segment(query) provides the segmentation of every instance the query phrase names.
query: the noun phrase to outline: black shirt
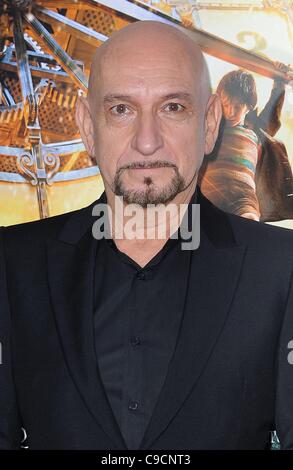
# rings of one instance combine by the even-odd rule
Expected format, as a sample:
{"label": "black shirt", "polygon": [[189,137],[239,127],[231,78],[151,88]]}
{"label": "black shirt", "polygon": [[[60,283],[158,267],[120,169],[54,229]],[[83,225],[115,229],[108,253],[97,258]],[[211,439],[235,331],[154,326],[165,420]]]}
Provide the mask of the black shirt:
{"label": "black shirt", "polygon": [[[95,344],[98,368],[109,401],[126,443],[129,449],[138,449],[152,414],[166,375],[169,363],[176,344],[183,310],[189,271],[190,257],[191,250],[181,250],[180,229],[177,238],[169,238],[161,250],[142,268],[127,255],[119,250],[112,239],[103,238],[97,242],[95,277],[95,312],[94,316]],[[196,190],[188,206],[196,202]]]}

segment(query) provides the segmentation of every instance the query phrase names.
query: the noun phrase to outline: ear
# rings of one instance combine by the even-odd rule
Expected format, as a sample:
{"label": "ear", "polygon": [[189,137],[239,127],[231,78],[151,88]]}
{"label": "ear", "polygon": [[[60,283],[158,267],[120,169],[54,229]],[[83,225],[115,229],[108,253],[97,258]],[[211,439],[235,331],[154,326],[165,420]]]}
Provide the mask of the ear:
{"label": "ear", "polygon": [[93,129],[93,125],[90,113],[88,100],[84,96],[80,96],[77,101],[76,108],[75,117],[77,125],[78,125],[82,140],[85,146],[87,151],[90,156],[94,156],[94,146]]}
{"label": "ear", "polygon": [[211,153],[215,145],[218,136],[220,123],[222,116],[222,108],[220,98],[217,94],[212,94],[209,99],[206,107],[205,122],[205,156]]}

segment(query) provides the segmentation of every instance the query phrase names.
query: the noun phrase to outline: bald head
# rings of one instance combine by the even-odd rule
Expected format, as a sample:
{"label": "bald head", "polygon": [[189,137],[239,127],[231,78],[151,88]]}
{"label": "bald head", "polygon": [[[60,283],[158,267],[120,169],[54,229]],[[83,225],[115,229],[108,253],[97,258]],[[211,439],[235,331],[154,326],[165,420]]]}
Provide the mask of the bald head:
{"label": "bald head", "polygon": [[141,66],[146,68],[160,62],[168,67],[168,63],[173,62],[174,66],[188,68],[194,79],[194,86],[203,102],[206,103],[211,93],[210,79],[208,69],[201,50],[199,46],[185,33],[179,28],[156,21],[137,21],[112,34],[110,38],[97,49],[93,58],[89,81],[89,89],[88,94],[90,103],[95,104],[99,91],[104,69],[113,74],[121,74],[121,67],[133,66],[133,72],[135,72],[135,68]]}

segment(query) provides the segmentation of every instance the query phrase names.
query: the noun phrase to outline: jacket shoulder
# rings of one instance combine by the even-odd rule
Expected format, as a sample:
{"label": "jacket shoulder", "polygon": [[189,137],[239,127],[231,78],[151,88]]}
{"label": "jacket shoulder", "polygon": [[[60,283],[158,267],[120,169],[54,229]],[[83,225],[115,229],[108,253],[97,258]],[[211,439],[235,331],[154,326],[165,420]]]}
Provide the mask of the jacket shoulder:
{"label": "jacket shoulder", "polygon": [[90,214],[94,203],[93,203],[88,206],[77,210],[43,219],[0,228],[2,232],[5,240],[5,244],[15,246],[19,245],[23,247],[24,243],[27,246],[33,244],[36,248],[39,243],[45,242],[48,238],[56,238],[62,229],[70,219],[82,220]]}
{"label": "jacket shoulder", "polygon": [[227,214],[229,220],[233,229],[237,242],[241,244],[244,243],[261,247],[271,248],[275,250],[288,250],[291,256],[293,256],[293,230],[273,225],[263,222],[256,221],[232,214]]}

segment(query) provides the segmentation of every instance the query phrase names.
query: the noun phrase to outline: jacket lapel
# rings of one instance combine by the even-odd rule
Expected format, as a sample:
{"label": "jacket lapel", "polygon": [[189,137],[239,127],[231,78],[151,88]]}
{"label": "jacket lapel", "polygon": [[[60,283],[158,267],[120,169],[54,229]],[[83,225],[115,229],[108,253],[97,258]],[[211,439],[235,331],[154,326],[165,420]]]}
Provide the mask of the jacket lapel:
{"label": "jacket lapel", "polygon": [[94,417],[99,425],[113,442],[116,448],[127,448],[108,400],[98,371],[94,347],[94,330],[93,325],[94,291],[93,287],[94,277],[95,252],[98,241],[93,238],[91,231],[92,224],[94,220],[91,215],[93,205],[82,210],[75,212],[70,216],[58,239],[48,241],[48,276],[53,309],[60,338],[67,364],[74,382],[89,411]]}
{"label": "jacket lapel", "polygon": [[237,286],[245,251],[245,246],[237,245],[234,240],[233,233],[226,215],[222,212],[217,210],[199,191],[199,201],[201,208],[201,239],[199,248],[193,251],[190,260],[189,284],[187,290],[182,321],[174,353],[170,361],[166,378],[147,429],[139,449],[148,449],[159,436],[163,432],[182,405],[188,394],[196,384],[204,370],[219,336],[225,325]]}

